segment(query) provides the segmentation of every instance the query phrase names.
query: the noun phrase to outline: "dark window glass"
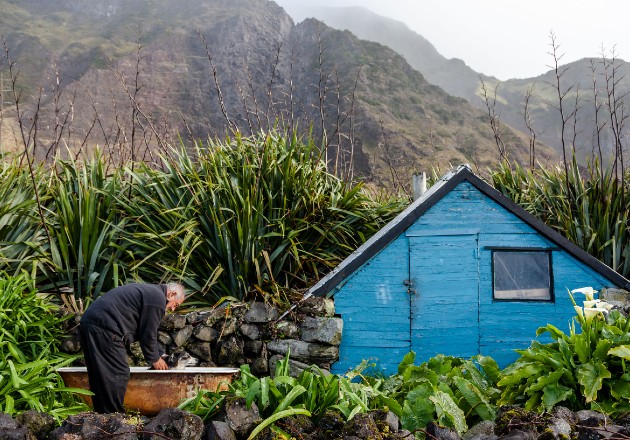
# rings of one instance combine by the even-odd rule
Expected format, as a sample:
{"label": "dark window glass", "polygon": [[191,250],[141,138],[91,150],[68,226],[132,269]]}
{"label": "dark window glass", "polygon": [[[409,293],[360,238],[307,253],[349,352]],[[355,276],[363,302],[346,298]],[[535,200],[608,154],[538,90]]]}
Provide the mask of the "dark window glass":
{"label": "dark window glass", "polygon": [[552,301],[551,268],[551,262],[550,253],[545,251],[493,251],[493,277],[494,299],[501,300],[519,300]]}

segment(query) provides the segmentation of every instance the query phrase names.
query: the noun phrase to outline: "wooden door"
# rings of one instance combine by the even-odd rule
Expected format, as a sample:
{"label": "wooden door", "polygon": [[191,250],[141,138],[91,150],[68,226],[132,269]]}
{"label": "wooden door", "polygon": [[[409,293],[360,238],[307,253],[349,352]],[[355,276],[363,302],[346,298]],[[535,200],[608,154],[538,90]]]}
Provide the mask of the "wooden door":
{"label": "wooden door", "polygon": [[455,356],[467,358],[479,353],[479,294],[478,233],[453,233],[452,234],[409,236],[410,256],[410,286],[409,291],[411,307],[411,348],[416,354],[416,362],[422,362],[440,353]]}

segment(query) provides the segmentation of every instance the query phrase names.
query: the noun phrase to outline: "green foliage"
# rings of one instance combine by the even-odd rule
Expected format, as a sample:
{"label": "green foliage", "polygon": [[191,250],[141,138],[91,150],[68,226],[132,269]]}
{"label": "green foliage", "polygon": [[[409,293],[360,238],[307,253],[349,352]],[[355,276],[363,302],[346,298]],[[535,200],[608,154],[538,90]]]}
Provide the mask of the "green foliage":
{"label": "green foliage", "polygon": [[490,174],[494,187],[586,251],[625,276],[630,276],[630,232],[628,228],[630,207],[630,189],[627,177],[621,180],[616,178],[612,168],[602,168],[597,162],[589,164],[583,175],[575,157],[569,165],[569,175],[565,175],[564,168],[559,166],[546,168],[526,169],[517,164],[510,165],[503,163]]}
{"label": "green foliage", "polygon": [[288,139],[276,133],[245,138],[237,134],[225,143],[211,143],[205,148],[198,147],[194,157],[186,151],[175,152],[165,162],[163,172],[143,166],[133,174],[133,191],[124,204],[137,229],[129,239],[135,260],[134,268],[141,278],[154,279],[167,271],[175,274],[193,288],[208,295],[209,300],[216,301],[227,294],[242,299],[255,292],[268,293],[277,291],[277,287],[303,287],[309,278],[319,276],[320,271],[338,263],[401,209],[403,204],[374,203],[361,189],[361,185],[350,186],[328,173],[312,142],[305,143],[294,137]]}
{"label": "green foliage", "polygon": [[[38,215],[34,189],[30,174],[26,168],[20,167],[16,159],[11,162],[1,162],[0,167],[0,270],[15,274],[24,269],[30,271],[32,264],[37,265],[37,258],[41,255],[46,241],[45,232],[41,226],[41,222]],[[39,168],[34,171],[36,184],[42,189],[42,170]]]}
{"label": "green foliage", "polygon": [[68,364],[75,359],[58,351],[63,334],[61,323],[64,319],[57,314],[54,306],[38,293],[30,279],[24,274],[13,277],[0,273],[0,411],[14,415],[30,409],[50,413],[58,419],[87,408],[75,399],[71,389],[65,389],[56,369]]}
{"label": "green foliage", "polygon": [[422,429],[432,420],[444,426],[454,428],[460,435],[474,424],[482,420],[493,420],[496,415],[495,399],[499,396],[499,391],[495,386],[500,373],[496,363],[491,358],[479,356],[471,360],[439,355],[417,366],[413,364],[415,357],[415,352],[409,352],[398,367],[398,373],[385,379],[366,379],[374,386],[378,385],[380,393],[375,399],[386,406],[400,418],[403,428],[413,431]]}
{"label": "green foliage", "polygon": [[307,411],[317,421],[328,409],[337,409],[347,418],[351,418],[355,413],[368,411],[368,402],[366,396],[356,391],[361,387],[338,375],[326,375],[318,368],[314,366],[304,371],[297,377],[291,377],[289,373],[289,361],[288,356],[283,360],[278,362],[274,378],[269,376],[260,378],[253,376],[246,365],[241,367],[241,375],[238,381],[232,383],[231,390],[235,396],[245,398],[248,408],[255,401],[262,417],[269,418],[276,414],[281,413],[289,409],[298,409]]}
{"label": "green foliage", "polygon": [[[261,294],[269,301],[284,302],[291,290],[302,288],[338,263],[404,208],[405,202],[398,200],[375,201],[359,184],[346,183],[328,173],[312,142],[274,132],[245,138],[236,133],[234,138],[190,151],[180,150],[162,158],[162,168],[155,169],[146,164],[130,164],[128,169],[107,173],[106,158],[98,154],[88,162],[56,161],[50,166],[36,169],[32,179],[28,169],[17,162],[4,162],[0,174],[0,269],[14,273],[25,268],[32,272],[42,289],[56,291],[63,287],[71,288],[77,298],[91,298],[130,279],[154,282],[168,278],[180,279],[192,289],[206,296],[199,299],[207,305],[229,295],[241,299]],[[34,195],[34,185],[39,189],[41,216]]]}
{"label": "green foliage", "polygon": [[550,324],[537,330],[537,335],[548,333],[555,342],[544,344],[534,341],[527,350],[518,350],[521,357],[503,371],[504,377],[497,383],[502,391],[499,404],[522,404],[526,410],[549,411],[555,406],[561,404],[575,410],[589,408],[615,416],[627,413],[630,409],[630,372],[626,366],[630,352],[630,320],[614,309],[608,313],[604,310],[605,302],[585,301],[585,308],[576,305],[577,314],[568,335]]}
{"label": "green foliage", "polygon": [[106,174],[104,161],[98,154],[93,161],[81,165],[74,162],[59,161],[49,180],[50,196],[53,201],[47,209],[47,221],[52,240],[52,245],[49,250],[54,270],[47,275],[55,286],[68,286],[72,288],[76,298],[89,297],[96,297],[119,284],[119,272],[124,266],[122,259],[125,243],[121,238],[121,231],[126,227],[126,220],[117,206],[117,197],[124,188],[120,173]]}
{"label": "green foliage", "polygon": [[207,421],[211,420],[220,411],[225,399],[224,393],[211,391],[202,389],[199,389],[193,397],[183,400],[178,406],[178,408],[192,413],[202,418],[202,420]]}

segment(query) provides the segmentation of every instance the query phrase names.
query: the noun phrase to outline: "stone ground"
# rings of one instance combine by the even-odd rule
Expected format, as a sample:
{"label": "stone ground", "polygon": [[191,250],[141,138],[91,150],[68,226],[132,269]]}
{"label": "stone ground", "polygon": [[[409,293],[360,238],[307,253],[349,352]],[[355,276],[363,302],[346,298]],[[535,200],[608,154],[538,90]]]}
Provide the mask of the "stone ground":
{"label": "stone ground", "polygon": [[[276,426],[283,432],[264,429],[256,439],[263,440],[282,440],[286,439],[307,440],[414,440],[414,436],[434,440],[630,440],[630,417],[612,421],[603,414],[588,410],[574,412],[559,406],[552,413],[541,415],[525,411],[517,407],[502,407],[496,421],[486,421],[474,426],[461,437],[454,430],[431,423],[424,430],[414,433],[401,429],[399,419],[389,411],[375,411],[365,414],[357,414],[351,421],[345,421],[339,413],[332,411],[326,412],[319,421],[303,416],[289,417],[276,421]],[[15,418],[0,412],[0,440],[94,440],[109,439],[124,440],[165,439],[180,440],[246,440],[253,430],[261,421],[257,407],[246,408],[243,399],[233,399],[227,403],[220,414],[212,420],[205,423],[201,418],[188,412],[173,408],[165,409],[153,418],[115,414],[104,415],[86,412],[69,417],[57,428],[51,415],[30,411]]]}

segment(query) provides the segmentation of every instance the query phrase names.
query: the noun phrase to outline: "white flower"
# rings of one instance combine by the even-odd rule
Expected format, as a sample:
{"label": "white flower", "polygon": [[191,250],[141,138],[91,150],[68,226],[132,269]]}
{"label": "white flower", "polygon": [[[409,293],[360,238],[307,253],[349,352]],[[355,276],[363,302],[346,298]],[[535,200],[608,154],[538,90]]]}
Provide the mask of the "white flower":
{"label": "white flower", "polygon": [[603,314],[604,310],[602,309],[585,307],[584,310],[584,316],[587,323],[591,322],[595,316],[600,315],[598,314]]}
{"label": "white flower", "polygon": [[583,288],[575,289],[570,292],[573,293],[581,293],[585,295],[586,299],[587,300],[592,301],[594,298],[594,293],[595,295],[598,291],[593,289],[592,287],[585,287]]}
{"label": "white flower", "polygon": [[583,301],[584,307],[591,308],[598,308],[598,305],[600,302],[599,298],[594,300],[589,300]]}
{"label": "white flower", "polygon": [[574,308],[577,314],[580,318],[584,318],[584,315],[582,307],[576,305]]}
{"label": "white flower", "polygon": [[604,310],[609,311],[614,307],[613,304],[608,303],[604,301],[600,301],[597,306],[597,308],[602,309],[606,309]]}

